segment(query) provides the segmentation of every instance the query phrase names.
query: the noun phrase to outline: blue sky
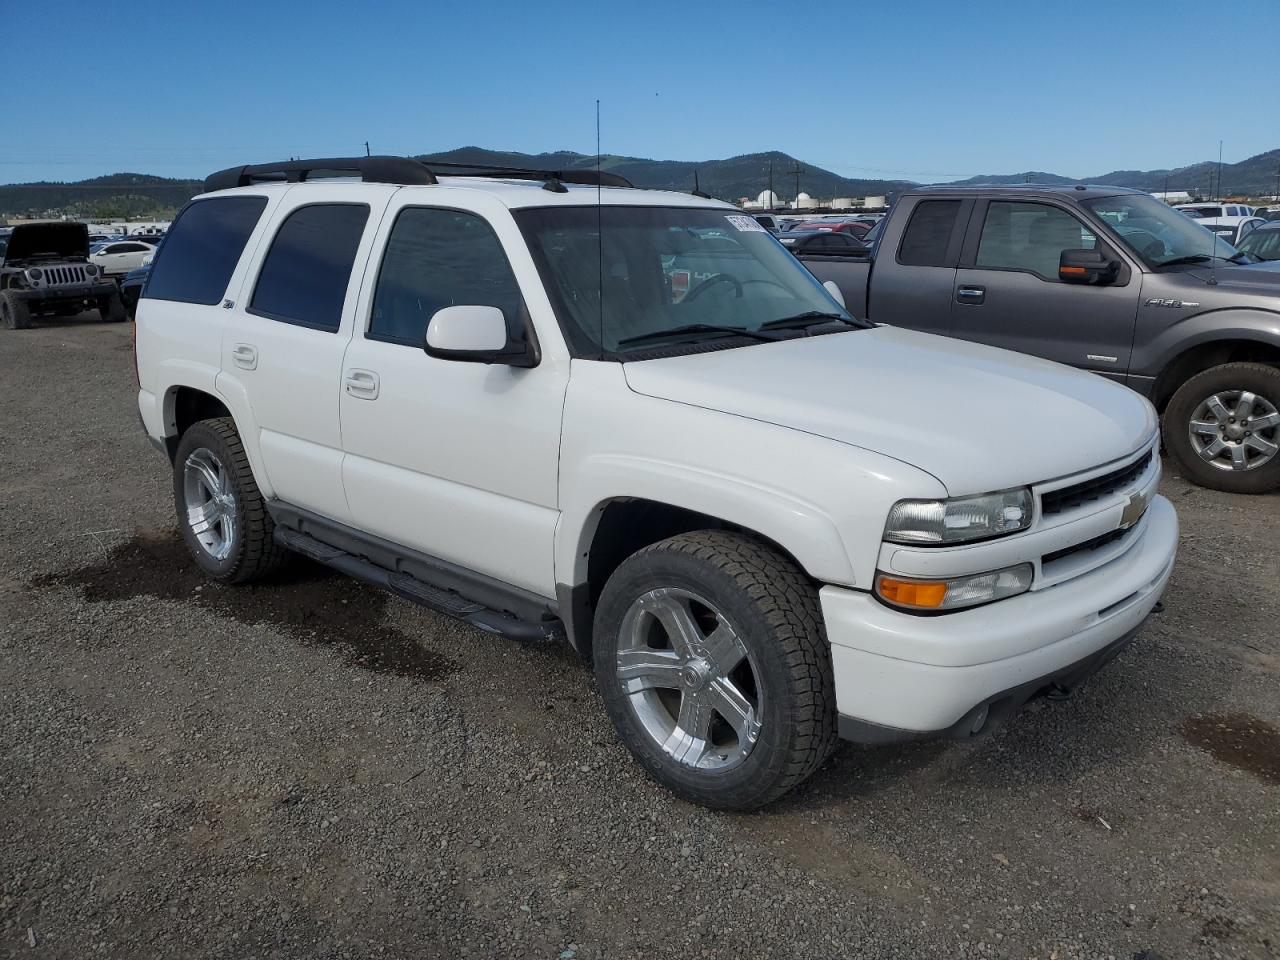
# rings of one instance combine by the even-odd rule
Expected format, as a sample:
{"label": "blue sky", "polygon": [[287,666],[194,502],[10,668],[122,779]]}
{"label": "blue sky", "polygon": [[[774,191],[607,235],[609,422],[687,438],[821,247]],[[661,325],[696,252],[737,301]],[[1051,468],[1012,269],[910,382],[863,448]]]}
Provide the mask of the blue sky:
{"label": "blue sky", "polygon": [[1256,53],[1253,38],[1280,35],[1280,1],[1086,3],[782,2],[585,4],[509,2],[238,2],[169,2],[145,4],[68,3],[56,6],[57,57],[50,42],[7,45],[2,73],[8,120],[0,147],[0,182],[80,178],[123,170],[196,177],[221,167],[288,156],[354,155],[368,139],[377,153],[416,153],[472,144],[502,149],[594,151],[594,101],[602,99],[604,150],[610,153],[696,161],[776,148],[850,176],[936,180],[1034,169],[1074,176],[1179,165],[1215,157],[1222,138],[1228,163],[1280,146],[1280,119],[1265,57]]}

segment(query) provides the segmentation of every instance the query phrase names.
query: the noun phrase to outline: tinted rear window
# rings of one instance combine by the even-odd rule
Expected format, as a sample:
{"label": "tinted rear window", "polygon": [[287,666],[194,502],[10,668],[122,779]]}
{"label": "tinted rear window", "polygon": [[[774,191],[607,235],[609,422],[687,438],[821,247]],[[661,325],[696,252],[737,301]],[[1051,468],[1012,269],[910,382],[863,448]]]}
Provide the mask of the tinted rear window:
{"label": "tinted rear window", "polygon": [[903,237],[897,260],[904,265],[927,266],[945,266],[947,251],[961,202],[957,200],[930,200],[920,202],[914,210]]}
{"label": "tinted rear window", "polygon": [[338,329],[356,252],[368,217],[369,207],[363,204],[316,204],[299,208],[289,215],[277,232],[261,269],[249,309],[251,313],[316,329],[334,332]]}
{"label": "tinted rear window", "polygon": [[170,229],[152,268],[145,292],[146,298],[210,305],[221,301],[247,241],[265,208],[266,199],[262,197],[236,196],[201,200],[193,203],[184,210]]}

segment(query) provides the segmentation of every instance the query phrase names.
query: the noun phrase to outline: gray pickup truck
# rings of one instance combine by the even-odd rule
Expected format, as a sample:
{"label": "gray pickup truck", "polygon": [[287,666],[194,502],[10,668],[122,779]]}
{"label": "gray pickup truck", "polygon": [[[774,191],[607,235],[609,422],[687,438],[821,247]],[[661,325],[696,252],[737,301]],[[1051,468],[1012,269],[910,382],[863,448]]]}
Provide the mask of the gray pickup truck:
{"label": "gray pickup truck", "polygon": [[[800,255],[819,280],[836,282],[851,313],[875,321],[985,343],[1047,358],[1110,377],[1144,394],[1163,412],[1165,445],[1188,477],[1205,486],[1236,493],[1260,493],[1280,487],[1280,270],[1244,264],[1248,258],[1192,220],[1149,195],[1120,187],[1019,185],[966,188],[924,187],[903,195],[878,229],[873,247]],[[978,430],[982,411],[973,411]]]}

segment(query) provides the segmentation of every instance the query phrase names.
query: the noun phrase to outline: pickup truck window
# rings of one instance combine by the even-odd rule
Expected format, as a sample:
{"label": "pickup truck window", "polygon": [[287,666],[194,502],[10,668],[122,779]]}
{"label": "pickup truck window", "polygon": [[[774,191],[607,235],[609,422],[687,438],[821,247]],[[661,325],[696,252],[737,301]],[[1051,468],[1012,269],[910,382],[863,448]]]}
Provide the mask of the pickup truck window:
{"label": "pickup truck window", "polygon": [[451,209],[405,208],[397,218],[389,238],[376,285],[368,338],[422,347],[429,318],[443,307],[462,305],[492,306],[502,310],[509,326],[518,325],[523,309],[518,284],[495,233],[485,220],[476,215]]}
{"label": "pickup truck window", "polygon": [[248,312],[271,319],[328,332],[337,332],[356,253],[369,213],[367,204],[313,204],[295,209],[279,228],[259,274]]}
{"label": "pickup truck window", "polygon": [[918,266],[945,266],[947,250],[961,205],[960,200],[928,200],[918,203],[912,213],[899,248],[898,262],[905,265]]}
{"label": "pickup truck window", "polygon": [[992,201],[988,207],[981,234],[975,265],[980,268],[1030,271],[1045,280],[1058,283],[1058,270],[1061,252],[1066,249],[1093,249],[1097,239],[1070,213],[1052,205],[1028,202]]}
{"label": "pickup truck window", "polygon": [[[753,219],[722,208],[587,206],[523,209],[514,214],[526,238],[569,344],[578,356],[610,356],[691,342],[706,343],[707,326],[723,329],[727,347],[774,338],[758,334],[763,325],[807,314],[853,322],[834,302],[810,272]],[[653,339],[663,331],[671,331],[670,341]]]}
{"label": "pickup truck window", "polygon": [[1190,218],[1152,197],[1136,194],[1125,194],[1084,201],[1084,205],[1110,226],[1127,247],[1152,268],[1178,263],[1202,263],[1214,259],[1228,259],[1237,254],[1235,248],[1221,237],[1217,237],[1198,220]]}
{"label": "pickup truck window", "polygon": [[170,229],[156,257],[145,291],[146,298],[206,305],[216,304],[221,301],[248,239],[258,222],[267,202],[265,198],[253,196],[234,196],[207,199],[193,202],[182,211]]}

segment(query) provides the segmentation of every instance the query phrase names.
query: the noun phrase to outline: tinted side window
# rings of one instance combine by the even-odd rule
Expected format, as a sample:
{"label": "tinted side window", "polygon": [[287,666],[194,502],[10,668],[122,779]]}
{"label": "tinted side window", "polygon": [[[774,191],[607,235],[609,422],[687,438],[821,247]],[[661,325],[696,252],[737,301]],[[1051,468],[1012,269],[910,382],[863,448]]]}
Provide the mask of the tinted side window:
{"label": "tinted side window", "polygon": [[905,230],[898,256],[899,262],[905,265],[926,266],[946,266],[946,254],[961,204],[960,200],[929,200],[918,203]]}
{"label": "tinted side window", "polygon": [[485,220],[473,214],[442,209],[406,208],[399,214],[390,235],[377,282],[368,334],[369,338],[422,346],[428,321],[435,312],[447,306],[464,305],[495,306],[503,311],[510,331],[519,332],[522,324],[522,302],[519,288],[496,234]]}
{"label": "tinted side window", "polygon": [[248,312],[281,321],[330,332],[337,332],[356,253],[368,217],[369,207],[363,204],[316,204],[302,207],[291,213],[279,228],[261,268]]}
{"label": "tinted side window", "polygon": [[1045,279],[1057,282],[1060,254],[1065,249],[1093,249],[1097,240],[1074,216],[1059,208],[1040,203],[992,201],[989,205],[981,236],[975,265],[980,268],[1024,270],[1033,272]]}
{"label": "tinted side window", "polygon": [[147,298],[210,305],[220,303],[246,243],[267,204],[265,197],[233,196],[196,201],[185,208],[167,233],[161,252],[157,254],[144,293]]}

